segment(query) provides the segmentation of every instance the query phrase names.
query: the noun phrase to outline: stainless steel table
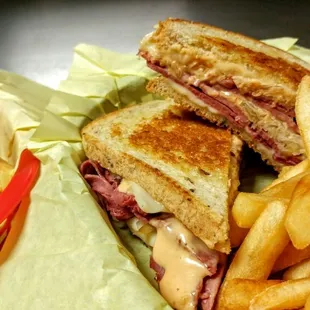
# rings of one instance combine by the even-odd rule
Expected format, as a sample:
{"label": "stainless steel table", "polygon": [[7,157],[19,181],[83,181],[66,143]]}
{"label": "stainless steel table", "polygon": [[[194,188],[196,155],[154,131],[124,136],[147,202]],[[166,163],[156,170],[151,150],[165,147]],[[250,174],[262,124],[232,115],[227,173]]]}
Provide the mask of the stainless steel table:
{"label": "stainless steel table", "polygon": [[75,45],[81,42],[91,43],[122,52],[136,52],[140,39],[148,32],[157,21],[170,16],[190,19],[209,23],[235,31],[241,32],[259,39],[268,37],[291,36],[300,38],[300,44],[310,47],[310,0],[291,1],[279,0],[261,1],[257,0],[231,1],[222,0],[204,1],[169,0],[145,1],[130,0],[126,1],[88,1],[74,0],[70,1],[52,0],[26,0],[22,1],[10,0],[0,0],[0,68],[19,73],[52,87],[57,87],[59,80],[65,78],[72,59],[72,50]]}

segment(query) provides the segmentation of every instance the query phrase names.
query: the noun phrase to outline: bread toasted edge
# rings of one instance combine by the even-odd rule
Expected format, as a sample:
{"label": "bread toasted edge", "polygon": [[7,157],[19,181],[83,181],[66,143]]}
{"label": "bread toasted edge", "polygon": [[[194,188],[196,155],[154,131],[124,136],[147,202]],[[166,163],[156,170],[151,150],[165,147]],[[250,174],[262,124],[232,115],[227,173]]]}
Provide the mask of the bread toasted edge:
{"label": "bread toasted edge", "polygon": [[[299,58],[282,50],[241,34],[229,31],[209,25],[180,19],[170,19],[159,22],[158,26],[152,35],[148,35],[141,41],[140,52],[144,53],[149,56],[152,61],[166,59],[160,55],[165,54],[167,49],[171,46],[180,46],[180,50],[186,49],[189,54],[195,55],[200,54],[199,50],[206,50],[205,56],[201,57],[208,59],[209,48],[213,46],[219,46],[221,51],[217,51],[218,55],[226,55],[229,63],[233,65],[226,64],[225,75],[234,77],[235,80],[242,92],[253,94],[255,98],[259,92],[259,98],[273,102],[285,107],[289,110],[294,110],[297,87],[304,75],[310,74],[310,64]],[[188,44],[188,38],[178,34],[188,27],[189,37],[195,37],[198,33],[202,32],[201,39],[197,39],[197,44]],[[212,68],[221,58],[216,60],[211,57],[208,61],[201,60],[204,66]],[[279,95],[279,85],[282,89],[282,95]],[[204,46],[204,42],[209,42],[208,46]],[[162,52],[153,52],[157,49]],[[235,72],[235,68],[238,68],[238,73]],[[234,48],[234,53],[229,52]],[[192,64],[196,64],[195,59]],[[167,35],[171,32],[171,36]]]}
{"label": "bread toasted edge", "polygon": [[225,121],[225,118],[218,114],[215,114],[210,111],[207,106],[205,107],[200,106],[191,101],[184,95],[179,93],[172,87],[170,85],[167,78],[161,76],[153,79],[149,81],[146,87],[147,91],[161,96],[166,100],[172,100],[174,104],[186,110],[193,112],[204,119],[208,120],[213,123],[221,127]]}
{"label": "bread toasted edge", "polygon": [[171,17],[159,22],[159,28],[173,23],[177,23],[183,26],[194,25],[202,28],[210,32],[210,37],[219,37],[238,46],[239,45],[258,53],[263,53],[270,57],[277,59],[278,58],[284,61],[288,62],[289,65],[294,67],[296,63],[296,70],[299,70],[298,66],[300,66],[307,70],[310,70],[310,64],[294,55],[282,50],[278,48],[267,44],[254,38],[245,35],[240,33],[231,31],[218,27],[204,23],[196,22],[189,20]]}
{"label": "bread toasted edge", "polygon": [[[82,141],[85,152],[89,159],[99,162],[101,166],[123,177],[131,180],[142,186],[153,198],[161,203],[168,209],[198,237],[206,243],[209,247],[228,254],[230,251],[229,232],[228,213],[229,206],[226,204],[225,216],[220,216],[209,207],[203,204],[191,194],[182,188],[180,185],[163,174],[158,170],[131,156],[115,149],[111,145],[111,143],[107,143],[88,133],[96,126],[101,126],[100,121],[103,118],[99,118],[88,125],[82,131]],[[117,117],[119,110],[106,116],[104,117]]]}
{"label": "bread toasted edge", "polygon": [[[174,104],[188,110],[193,112],[202,118],[218,125],[219,126],[225,126],[225,119],[221,115],[217,114],[211,113],[207,107],[203,107],[198,105],[191,101],[184,95],[179,93],[173,88],[170,85],[166,78],[162,77],[158,77],[151,80],[147,85],[147,90],[152,93],[162,96],[163,98],[173,100]],[[247,143],[248,146],[261,155],[262,159],[268,164],[274,167],[274,170],[281,171],[283,165],[274,160],[270,155],[267,150],[259,150],[257,143],[256,143],[246,131],[241,131],[233,127],[229,127],[233,134],[237,136],[242,140]]]}

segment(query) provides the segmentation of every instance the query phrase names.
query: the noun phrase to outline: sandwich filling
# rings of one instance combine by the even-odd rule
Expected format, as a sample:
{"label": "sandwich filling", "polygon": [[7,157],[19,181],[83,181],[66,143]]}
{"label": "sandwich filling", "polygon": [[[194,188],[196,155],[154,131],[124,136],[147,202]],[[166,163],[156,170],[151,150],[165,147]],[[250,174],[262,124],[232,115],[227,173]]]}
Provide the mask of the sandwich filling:
{"label": "sandwich filling", "polygon": [[140,51],[140,55],[146,59],[149,67],[161,74],[169,80],[171,86],[178,92],[188,97],[189,100],[202,107],[208,108],[209,112],[223,117],[223,125],[229,126],[238,132],[244,132],[249,135],[258,147],[267,150],[270,155],[280,166],[285,165],[295,165],[305,158],[303,145],[295,119],[294,110],[278,103],[272,103],[268,98],[264,98],[254,93],[246,93],[246,91],[240,91],[239,86],[245,82],[240,80],[240,77],[222,77],[218,79],[201,79],[194,73],[189,70],[184,70],[176,69],[179,64],[175,60],[164,67],[161,62],[151,56],[148,52]]}
{"label": "sandwich filling", "polygon": [[180,309],[199,309],[208,310],[212,309],[223,276],[225,263],[225,256],[207,247],[205,243],[197,237],[176,218],[158,202],[153,200],[151,196],[141,187],[137,184],[124,179],[103,168],[97,163],[87,159],[81,166],[81,173],[98,197],[101,204],[115,220],[125,221],[133,234],[139,237],[148,245],[153,248],[150,266],[156,273],[156,279],[159,284],[160,292],[173,308]]}

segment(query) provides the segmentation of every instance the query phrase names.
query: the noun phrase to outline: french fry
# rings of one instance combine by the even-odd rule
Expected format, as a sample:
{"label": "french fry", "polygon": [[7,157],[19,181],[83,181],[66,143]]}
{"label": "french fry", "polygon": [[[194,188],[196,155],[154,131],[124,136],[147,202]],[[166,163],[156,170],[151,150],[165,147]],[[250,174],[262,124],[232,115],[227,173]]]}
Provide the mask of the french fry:
{"label": "french fry", "polygon": [[306,301],[304,309],[306,310],[310,310],[310,295],[307,299],[307,301]]}
{"label": "french fry", "polygon": [[[232,210],[232,214],[238,226],[242,228],[251,228],[259,216],[266,207],[269,202],[273,200],[271,197],[266,195],[253,193],[246,193],[240,192],[238,195],[234,203]],[[283,202],[288,203],[287,199]]]}
{"label": "french fry", "polygon": [[300,134],[303,140],[305,149],[306,150],[307,158],[310,158],[310,121],[309,123],[310,117],[310,76],[304,76],[298,88],[296,100],[295,110],[296,114],[296,119],[300,132]]}
{"label": "french fry", "polygon": [[289,243],[287,246],[278,258],[274,265],[273,270],[273,272],[277,272],[286,268],[294,265],[306,259],[310,258],[310,246],[309,246],[302,250],[299,250],[294,247],[292,243]]}
{"label": "french fry", "polygon": [[280,280],[268,280],[260,281],[244,279],[233,279],[225,282],[221,290],[219,295],[217,304],[215,309],[222,310],[249,310],[250,302],[255,296],[271,286],[283,282]]}
{"label": "french fry", "polygon": [[309,167],[309,163],[307,159],[306,159],[294,166],[290,166],[284,167],[278,176],[278,178],[273,181],[270,185],[263,189],[263,192],[268,190],[272,187],[278,184],[286,181],[298,175],[299,174],[306,172]]}
{"label": "french fry", "polygon": [[231,246],[232,248],[239,247],[245,238],[249,230],[248,229],[240,228],[236,223],[230,211],[229,218],[229,222],[230,228],[229,235]]}
{"label": "french fry", "polygon": [[264,190],[260,194],[250,193],[239,193],[235,201],[232,209],[232,213],[235,220],[238,226],[242,228],[250,228],[254,223],[260,214],[266,207],[267,203],[272,201],[274,199],[281,200],[287,204],[292,195],[298,182],[302,179],[302,177],[309,174],[309,172],[304,172],[301,174],[299,174],[283,182],[279,183],[274,186]]}
{"label": "french fry", "polygon": [[299,181],[296,187],[291,200],[287,213],[285,222],[285,226],[292,242],[294,246],[298,249],[303,249],[310,245],[310,235],[309,231],[310,225],[310,174],[307,174]]}
{"label": "french fry", "polygon": [[275,186],[271,187],[267,190],[264,189],[261,193],[261,194],[281,199],[291,199],[291,198],[296,187],[299,182],[304,176],[309,174],[308,170],[291,178],[286,180],[286,181],[276,184]]}
{"label": "french fry", "polygon": [[291,280],[282,282],[282,283],[271,286],[262,292],[257,295],[251,300],[250,305],[250,310],[265,310],[270,309],[274,310],[293,309],[297,309],[302,308],[305,304],[307,299],[310,294],[310,277],[305,279]]}
{"label": "french fry", "polygon": [[305,278],[310,278],[310,259],[307,259],[297,264],[292,266],[287,270],[285,272],[283,275],[283,279],[286,280],[291,280]]}
{"label": "french fry", "polygon": [[242,228],[251,228],[254,223],[258,217],[261,213],[266,207],[271,198],[268,196],[252,193],[246,193],[240,192],[234,202],[232,209],[232,214],[235,221],[238,226]]}
{"label": "french fry", "polygon": [[287,207],[282,201],[272,201],[261,214],[249,232],[236,254],[227,272],[226,277],[227,280],[238,278],[258,280],[266,280],[268,277],[277,258],[282,252],[289,242],[289,238],[284,226],[284,220]]}

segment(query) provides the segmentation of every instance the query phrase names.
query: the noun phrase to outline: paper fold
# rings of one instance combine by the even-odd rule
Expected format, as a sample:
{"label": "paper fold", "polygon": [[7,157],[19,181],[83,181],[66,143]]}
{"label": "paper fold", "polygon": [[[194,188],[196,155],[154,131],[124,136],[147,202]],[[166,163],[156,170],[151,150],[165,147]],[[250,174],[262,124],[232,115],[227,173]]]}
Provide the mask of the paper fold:
{"label": "paper fold", "polygon": [[144,60],[135,55],[118,53],[92,45],[80,44],[74,48],[74,54],[73,63],[69,72],[68,78],[60,83],[59,90],[87,98],[99,103],[104,103],[104,109],[107,113],[119,108],[153,99],[153,95],[147,93],[145,89],[147,81],[157,75],[157,74],[146,66]]}
{"label": "paper fold", "polygon": [[[80,129],[98,116],[116,109],[150,100],[155,97],[145,91],[145,84],[156,74],[146,67],[144,60],[135,55],[124,55],[91,45],[81,44],[75,48],[74,60],[67,79],[61,82],[59,91],[55,91],[12,73],[0,70],[0,121],[2,128],[0,136],[0,157],[14,166],[22,149],[28,147],[41,161],[41,175],[31,194],[29,208],[21,209],[20,216],[24,216],[24,222],[17,242],[13,240],[13,249],[8,257],[2,262],[0,253],[0,309],[27,310],[56,309],[171,309],[167,303],[155,289],[154,272],[148,267],[150,250],[131,235],[125,228],[114,223],[118,236],[114,231],[106,213],[101,210],[78,171],[78,166],[85,157],[81,143]],[[310,62],[310,53],[308,49],[297,46],[295,38],[281,38],[265,41],[272,45],[285,50],[305,60]]]}
{"label": "paper fold", "polygon": [[[102,211],[79,173],[78,166],[84,157],[79,131],[78,123],[87,122],[99,116],[103,110],[101,105],[91,100],[47,89],[16,75],[0,71],[0,118],[4,134],[0,135],[1,148],[0,153],[1,158],[14,164],[23,148],[28,147],[41,161],[41,170],[39,179],[31,193],[31,200],[20,235],[10,254],[0,266],[0,309],[27,310],[48,309],[170,309],[167,303],[140,272],[132,255],[123,245],[118,236],[113,230],[106,213]],[[139,261],[138,266],[142,271],[147,262]],[[139,250],[150,253],[145,246]],[[144,273],[149,278],[155,276],[148,273]]]}

